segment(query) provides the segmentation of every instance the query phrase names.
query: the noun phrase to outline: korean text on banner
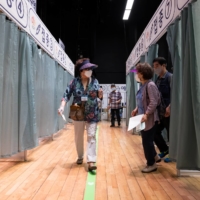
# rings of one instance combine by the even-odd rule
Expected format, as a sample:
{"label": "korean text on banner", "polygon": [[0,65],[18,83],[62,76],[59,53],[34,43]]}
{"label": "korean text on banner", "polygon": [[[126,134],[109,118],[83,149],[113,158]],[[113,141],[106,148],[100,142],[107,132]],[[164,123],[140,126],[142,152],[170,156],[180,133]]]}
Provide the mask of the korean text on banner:
{"label": "korean text on banner", "polygon": [[26,1],[24,0],[14,0],[16,1],[11,0],[3,1],[1,0],[0,3],[0,9],[1,9],[14,21],[23,29],[25,29],[28,33],[28,6]]}
{"label": "korean text on banner", "polygon": [[29,11],[29,18],[30,22],[29,25],[30,30],[30,34],[42,48],[46,50],[53,58],[54,54],[54,42],[55,40],[49,31],[37,15],[33,9],[34,8],[30,8]]}
{"label": "korean text on banner", "polygon": [[67,69],[70,74],[74,76],[74,70],[75,66],[74,65],[68,56],[69,55],[65,55],[67,56],[66,62],[67,60]]}
{"label": "korean text on banner", "polygon": [[140,38],[136,44],[129,57],[126,63],[126,73],[128,74],[130,70],[139,60],[141,55],[143,55],[145,52],[145,33],[143,33]]}
{"label": "korean text on banner", "polygon": [[170,25],[174,18],[175,9],[176,1],[172,0],[163,0],[161,4],[154,15],[151,20],[147,26],[145,30],[146,34],[145,38],[146,48],[146,49],[160,36],[163,31],[166,31],[167,27]]}
{"label": "korean text on banner", "polygon": [[56,40],[55,43],[55,50],[54,55],[55,59],[59,62],[58,63],[64,67],[65,67],[66,70],[67,68],[67,56],[64,51],[61,47],[57,42]]}

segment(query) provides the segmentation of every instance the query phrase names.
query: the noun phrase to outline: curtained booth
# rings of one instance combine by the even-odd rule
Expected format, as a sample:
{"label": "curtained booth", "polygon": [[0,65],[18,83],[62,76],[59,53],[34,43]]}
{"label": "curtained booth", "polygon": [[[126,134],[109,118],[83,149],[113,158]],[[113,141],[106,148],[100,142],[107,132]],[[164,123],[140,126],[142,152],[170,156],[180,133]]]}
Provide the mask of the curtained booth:
{"label": "curtained booth", "polygon": [[[0,66],[0,157],[9,157],[14,154],[33,148],[37,146],[39,137],[49,136],[56,132],[64,126],[63,120],[58,116],[57,112],[62,96],[67,85],[73,77],[66,71],[53,59],[46,53],[42,50],[38,49],[37,45],[29,35],[23,31],[20,31],[16,25],[9,20],[7,20],[5,14],[0,14]],[[69,107],[68,106],[64,114],[68,117]]]}

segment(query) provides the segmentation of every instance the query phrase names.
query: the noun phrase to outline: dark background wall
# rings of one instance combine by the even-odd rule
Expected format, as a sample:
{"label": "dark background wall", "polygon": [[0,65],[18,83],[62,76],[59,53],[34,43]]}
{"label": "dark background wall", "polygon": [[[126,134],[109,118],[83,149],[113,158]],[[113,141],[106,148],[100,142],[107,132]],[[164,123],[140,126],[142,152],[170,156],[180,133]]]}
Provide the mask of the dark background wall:
{"label": "dark background wall", "polygon": [[[125,21],[122,20],[126,4],[126,0],[69,0],[38,0],[37,8],[37,12],[50,31],[54,36],[57,41],[60,37],[66,47],[66,52],[74,63],[81,56],[90,58],[92,62],[98,64],[99,68],[96,70],[98,79],[100,83],[125,83],[125,64],[127,59],[135,44],[158,7],[162,0],[135,0],[129,20]],[[160,53],[164,56],[169,54],[165,44],[165,37],[159,46],[163,46],[164,50],[160,50]]]}

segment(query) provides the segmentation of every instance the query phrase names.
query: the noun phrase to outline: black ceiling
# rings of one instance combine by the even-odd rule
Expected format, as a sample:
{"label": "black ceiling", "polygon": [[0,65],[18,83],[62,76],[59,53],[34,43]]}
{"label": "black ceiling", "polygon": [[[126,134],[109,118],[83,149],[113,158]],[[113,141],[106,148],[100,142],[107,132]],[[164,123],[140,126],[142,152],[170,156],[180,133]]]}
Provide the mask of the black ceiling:
{"label": "black ceiling", "polygon": [[122,20],[124,11],[126,4],[126,0],[38,0],[37,10],[38,14],[51,32],[58,41],[59,37],[64,43],[66,47],[66,52],[72,60],[74,62],[81,54],[85,57],[90,57],[91,60],[96,62],[102,67],[98,69],[99,73],[104,74],[104,77],[108,76],[103,82],[108,82],[110,74],[115,73],[116,81],[123,74],[124,79],[118,82],[125,82],[125,62],[129,54],[146,26],[161,2],[161,0],[135,0],[129,20],[125,21]]}

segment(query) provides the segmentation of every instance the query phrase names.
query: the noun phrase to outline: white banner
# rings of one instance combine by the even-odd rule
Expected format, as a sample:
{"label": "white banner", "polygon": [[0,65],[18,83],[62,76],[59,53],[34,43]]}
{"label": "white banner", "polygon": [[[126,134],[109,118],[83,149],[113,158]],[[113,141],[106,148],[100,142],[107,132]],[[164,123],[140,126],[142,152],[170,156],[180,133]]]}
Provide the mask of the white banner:
{"label": "white banner", "polygon": [[1,9],[14,21],[22,28],[26,30],[28,29],[28,8],[27,4],[25,0],[0,0],[0,9]]}
{"label": "white banner", "polygon": [[189,3],[193,0],[178,0],[177,7],[180,11],[181,10],[186,6],[189,4],[187,3]]}
{"label": "white banner", "polygon": [[65,46],[61,39],[59,37],[59,44],[64,51],[65,51]]}
{"label": "white banner", "polygon": [[35,10],[36,12],[36,5],[37,7],[36,3],[37,5],[37,0],[27,0],[30,4]]}
{"label": "white banner", "polygon": [[128,59],[126,63],[126,73],[128,74],[131,68],[140,60],[140,56],[144,54],[146,49],[145,48],[145,34],[144,32],[136,44]]}
{"label": "white banner", "polygon": [[174,18],[175,9],[176,1],[174,0],[163,0],[161,4],[157,10],[153,17],[147,26],[145,30],[146,34],[145,39],[146,49],[152,44],[153,44],[156,39],[157,38],[159,37],[161,33],[163,33],[172,22]]}
{"label": "white banner", "polygon": [[68,56],[69,55],[66,55],[67,69],[70,74],[74,76],[75,70],[75,66],[74,65]]}
{"label": "white banner", "polygon": [[67,57],[64,51],[57,42],[56,40],[55,42],[55,49],[54,56],[57,61],[60,65],[64,66],[65,69],[67,69],[66,64],[67,66],[67,60],[66,62]]}
{"label": "white banner", "polygon": [[55,40],[49,31],[40,19],[33,9],[34,8],[30,8],[29,11],[29,18],[30,22],[29,25],[30,30],[30,34],[44,50],[45,50],[52,56],[54,56],[54,42]]}

